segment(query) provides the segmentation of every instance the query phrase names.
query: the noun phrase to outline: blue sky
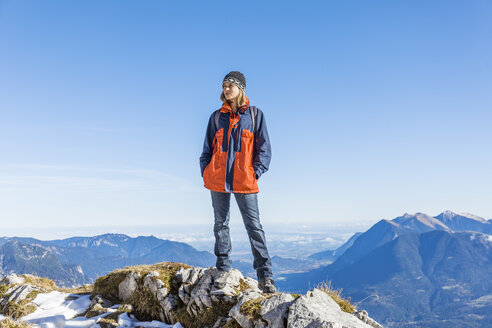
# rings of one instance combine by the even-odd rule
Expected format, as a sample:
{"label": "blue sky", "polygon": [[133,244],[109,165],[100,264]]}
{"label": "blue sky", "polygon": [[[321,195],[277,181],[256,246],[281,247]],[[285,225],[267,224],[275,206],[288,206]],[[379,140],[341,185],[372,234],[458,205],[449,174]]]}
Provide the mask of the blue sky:
{"label": "blue sky", "polygon": [[[0,1],[0,216],[3,226],[18,235],[27,227],[48,226],[119,226],[136,224],[150,227],[157,224],[211,224],[213,218],[209,191],[203,187],[198,163],[208,117],[220,105],[221,79],[231,70],[243,71],[247,80],[246,94],[253,104],[264,110],[272,145],[271,169],[260,178],[260,211],[263,224],[282,223],[287,226],[353,224],[394,218],[404,213],[424,212],[433,216],[447,209],[492,218],[492,128],[492,1],[38,1]],[[232,221],[241,222],[236,203],[232,203]]]}

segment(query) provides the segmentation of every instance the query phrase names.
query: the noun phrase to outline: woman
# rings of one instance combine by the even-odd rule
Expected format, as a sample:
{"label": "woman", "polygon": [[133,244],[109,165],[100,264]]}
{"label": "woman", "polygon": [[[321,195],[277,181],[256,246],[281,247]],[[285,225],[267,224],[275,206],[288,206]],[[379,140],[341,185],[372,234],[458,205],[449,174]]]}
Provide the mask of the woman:
{"label": "woman", "polygon": [[265,235],[260,223],[257,196],[259,191],[257,181],[262,174],[268,170],[271,157],[271,149],[265,120],[262,111],[253,106],[249,107],[249,100],[244,93],[246,85],[245,76],[237,71],[233,71],[225,76],[222,85],[223,90],[220,98],[223,102],[222,107],[211,115],[208,124],[202,154],[200,158],[201,173],[204,180],[204,186],[211,191],[212,202],[215,220],[214,227],[216,264],[219,273],[213,285],[220,289],[225,286],[232,262],[230,258],[231,242],[229,231],[229,215],[231,193],[233,193],[241,213],[249,238],[254,259],[253,266],[257,273],[260,289],[265,293],[275,293],[276,289],[274,284],[270,257],[266,245]]}

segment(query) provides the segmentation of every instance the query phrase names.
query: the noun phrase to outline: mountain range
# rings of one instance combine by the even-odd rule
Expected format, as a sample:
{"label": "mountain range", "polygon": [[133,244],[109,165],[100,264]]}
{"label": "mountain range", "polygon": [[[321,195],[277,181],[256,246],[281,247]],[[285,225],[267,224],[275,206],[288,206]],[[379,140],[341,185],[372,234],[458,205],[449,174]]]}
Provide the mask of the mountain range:
{"label": "mountain range", "polygon": [[330,281],[335,288],[343,289],[343,295],[351,298],[354,303],[360,302],[379,322],[388,327],[484,327],[492,324],[492,250],[491,221],[469,214],[459,214],[447,211],[433,217],[420,213],[403,215],[392,220],[382,220],[350,242],[351,246],[339,255],[333,263],[304,273],[283,275],[277,284],[283,291],[302,292],[322,282]]}
{"label": "mountain range", "polygon": [[160,239],[153,236],[142,236],[134,238],[121,234],[105,234],[91,237],[75,237],[59,240],[43,241],[32,238],[16,237],[0,237],[0,274],[15,273],[19,274],[28,273],[53,279],[61,286],[73,286],[95,281],[97,277],[121,267],[142,264],[150,264],[163,261],[190,263],[192,265],[208,267],[215,264],[215,256],[205,251],[199,251],[185,243]]}
{"label": "mountain range", "polygon": [[[151,264],[164,261],[188,263],[193,266],[208,267],[215,266],[216,256],[206,251],[199,251],[185,243],[166,240],[151,236],[141,236],[133,238],[123,234],[104,234],[90,237],[74,237],[56,240],[44,241],[33,238],[21,237],[0,237],[0,275],[12,273],[23,274],[27,273],[49,278],[54,280],[61,286],[74,286],[92,282],[98,277],[119,268],[133,265],[146,264]],[[273,255],[272,262],[276,274],[281,273],[300,272],[318,266],[317,261],[286,258]],[[233,260],[233,267],[238,269],[246,275],[256,279],[256,273],[251,262],[239,260]]]}

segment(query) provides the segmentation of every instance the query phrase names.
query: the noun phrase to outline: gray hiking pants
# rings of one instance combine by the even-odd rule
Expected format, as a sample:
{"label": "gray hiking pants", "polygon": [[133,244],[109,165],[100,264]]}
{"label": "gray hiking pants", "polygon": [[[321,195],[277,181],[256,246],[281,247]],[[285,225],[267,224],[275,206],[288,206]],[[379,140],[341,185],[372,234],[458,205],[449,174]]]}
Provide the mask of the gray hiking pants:
{"label": "gray hiking pants", "polygon": [[[254,259],[253,266],[257,273],[258,279],[269,278],[273,278],[271,260],[267,249],[265,235],[261,224],[260,224],[258,204],[257,193],[234,193],[235,198],[242,216],[243,221],[249,238]],[[215,220],[214,226],[215,244],[214,252],[217,257],[216,267],[220,270],[229,271],[232,266],[232,262],[230,258],[231,246],[231,241],[229,228],[230,210],[230,202],[231,194],[213,191],[211,191],[212,202]]]}

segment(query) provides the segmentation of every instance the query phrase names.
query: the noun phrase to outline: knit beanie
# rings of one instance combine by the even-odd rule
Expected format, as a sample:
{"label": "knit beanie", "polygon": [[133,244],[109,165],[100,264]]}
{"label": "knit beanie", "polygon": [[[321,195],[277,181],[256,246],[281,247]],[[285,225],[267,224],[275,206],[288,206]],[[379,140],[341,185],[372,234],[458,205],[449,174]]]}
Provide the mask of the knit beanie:
{"label": "knit beanie", "polygon": [[237,71],[232,71],[226,75],[222,83],[227,82],[233,83],[234,84],[239,87],[242,91],[245,91],[246,83],[245,77],[241,72]]}

